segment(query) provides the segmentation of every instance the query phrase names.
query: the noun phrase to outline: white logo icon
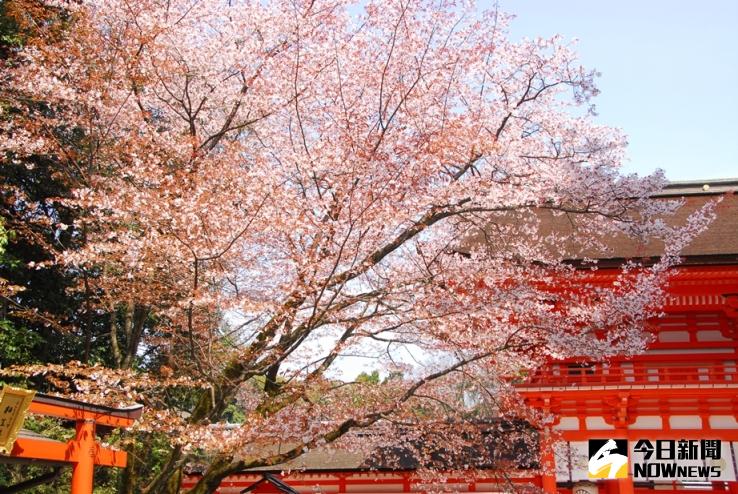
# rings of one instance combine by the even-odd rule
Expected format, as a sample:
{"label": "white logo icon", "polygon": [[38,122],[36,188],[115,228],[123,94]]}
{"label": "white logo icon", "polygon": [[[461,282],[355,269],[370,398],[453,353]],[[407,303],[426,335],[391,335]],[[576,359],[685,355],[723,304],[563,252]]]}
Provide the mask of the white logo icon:
{"label": "white logo icon", "polygon": [[611,451],[617,449],[616,441],[610,439],[598,450],[596,454],[589,459],[588,466],[589,478],[614,479],[627,477],[627,464],[628,460],[627,456],[617,453],[611,453]]}

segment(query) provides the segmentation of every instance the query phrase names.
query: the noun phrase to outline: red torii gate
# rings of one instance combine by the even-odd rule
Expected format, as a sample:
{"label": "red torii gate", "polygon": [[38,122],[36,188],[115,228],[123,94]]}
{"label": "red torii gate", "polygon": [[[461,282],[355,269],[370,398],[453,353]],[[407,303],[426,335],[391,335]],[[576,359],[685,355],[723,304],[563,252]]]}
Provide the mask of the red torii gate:
{"label": "red torii gate", "polygon": [[143,405],[120,409],[41,394],[36,394],[27,411],[31,413],[75,421],[76,434],[74,438],[65,443],[40,436],[21,433],[17,438],[8,456],[0,456],[0,462],[7,457],[13,461],[44,462],[52,464],[71,464],[73,469],[71,488],[71,494],[93,494],[94,467],[97,465],[123,468],[127,463],[127,452],[101,446],[95,439],[97,425],[115,428],[130,427],[143,413]]}

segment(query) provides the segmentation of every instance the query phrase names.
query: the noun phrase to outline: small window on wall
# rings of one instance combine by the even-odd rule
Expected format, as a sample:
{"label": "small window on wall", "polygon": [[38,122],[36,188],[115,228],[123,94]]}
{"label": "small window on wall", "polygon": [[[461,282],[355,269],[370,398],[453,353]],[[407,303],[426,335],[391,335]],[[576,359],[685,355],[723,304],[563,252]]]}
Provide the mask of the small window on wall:
{"label": "small window on wall", "polygon": [[690,333],[687,331],[660,331],[658,334],[658,341],[663,343],[678,342],[690,342]]}
{"label": "small window on wall", "polygon": [[731,360],[723,362],[724,370],[724,379],[727,381],[731,381],[735,380],[735,375],[737,370],[736,366],[736,362]]}
{"label": "small window on wall", "polygon": [[625,382],[635,382],[635,378],[634,373],[633,364],[629,362],[624,362],[620,364],[622,374],[623,374]]}
{"label": "small window on wall", "polygon": [[593,363],[572,363],[567,365],[568,375],[572,376],[583,375],[593,375],[595,372]]}
{"label": "small window on wall", "polygon": [[730,341],[730,339],[725,337],[719,330],[701,330],[697,332],[697,341],[714,342],[719,342]]}
{"label": "small window on wall", "polygon": [[646,368],[647,380],[650,382],[658,382],[659,380],[659,373],[660,369],[658,368],[648,368],[647,370]]}

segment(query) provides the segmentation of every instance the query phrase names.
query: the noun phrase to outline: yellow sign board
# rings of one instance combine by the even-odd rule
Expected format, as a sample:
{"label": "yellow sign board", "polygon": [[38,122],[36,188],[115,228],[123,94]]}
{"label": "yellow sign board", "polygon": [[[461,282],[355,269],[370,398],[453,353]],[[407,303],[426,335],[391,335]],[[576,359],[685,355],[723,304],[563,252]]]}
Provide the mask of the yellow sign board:
{"label": "yellow sign board", "polygon": [[28,407],[29,407],[35,395],[34,391],[4,386],[0,392],[0,453],[5,454],[9,454],[12,449],[19,431],[24,421]]}

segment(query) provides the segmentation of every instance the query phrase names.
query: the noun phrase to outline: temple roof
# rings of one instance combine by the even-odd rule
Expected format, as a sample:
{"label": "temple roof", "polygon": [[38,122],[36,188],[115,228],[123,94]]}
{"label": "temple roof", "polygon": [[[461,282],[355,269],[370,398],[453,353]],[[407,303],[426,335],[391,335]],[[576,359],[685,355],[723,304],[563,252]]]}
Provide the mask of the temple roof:
{"label": "temple roof", "polygon": [[[684,264],[738,264],[738,193],[738,179],[672,182],[653,197],[659,200],[683,199],[684,205],[674,214],[663,218],[668,225],[676,227],[685,225],[690,214],[712,201],[719,201],[716,205],[716,218],[705,231],[695,238],[682,252]],[[604,240],[605,249],[583,248],[573,242],[563,254],[564,258],[576,263],[585,258],[598,259],[600,266],[619,265],[625,260],[652,260],[659,257],[664,251],[664,243],[658,239],[644,243],[624,235],[616,235]],[[541,222],[539,229],[539,237],[554,233],[574,236],[577,226],[577,216],[564,214],[556,215],[550,210],[542,209],[533,213]],[[494,248],[495,239],[493,235],[485,235],[480,232],[472,235],[464,241],[458,251],[463,252],[470,250],[470,244],[481,242]],[[513,221],[500,216],[498,222],[503,223]]]}
{"label": "temple roof", "polygon": [[668,197],[694,195],[713,195],[738,191],[738,178],[730,178],[726,179],[701,180],[679,181],[671,181],[660,193],[655,195],[657,197]]}
{"label": "temple roof", "polygon": [[[421,468],[431,468],[441,470],[451,470],[455,468],[502,469],[506,470],[517,469],[521,470],[538,468],[538,433],[527,423],[521,420],[505,420],[498,419],[476,425],[479,429],[475,432],[457,434],[470,444],[450,451],[448,447],[451,436],[429,432],[404,443],[397,441],[391,445],[372,447],[367,451],[359,452],[340,445],[317,447],[294,459],[275,465],[252,468],[247,472],[270,472],[293,471],[318,472],[322,471],[415,470]],[[295,447],[295,443],[285,443],[278,445],[263,446],[250,453],[262,455],[274,455],[287,452]],[[353,433],[354,440],[372,442],[370,437],[377,432],[367,430]],[[192,464],[187,467],[191,473],[198,473],[201,469],[200,465]]]}
{"label": "temple roof", "polygon": [[[709,261],[711,256],[715,262],[738,263],[738,194],[738,179],[726,179],[722,180],[671,182],[662,192],[654,197],[665,199],[681,198],[686,202],[674,215],[665,219],[670,226],[683,226],[691,214],[710,201],[721,200],[716,206],[716,217],[707,230],[695,238],[682,252],[686,262],[695,261]],[[623,236],[613,237],[609,244],[611,252],[599,254],[598,259],[624,259],[650,257],[657,257],[663,252],[664,246],[663,242],[655,241],[643,244]]]}

